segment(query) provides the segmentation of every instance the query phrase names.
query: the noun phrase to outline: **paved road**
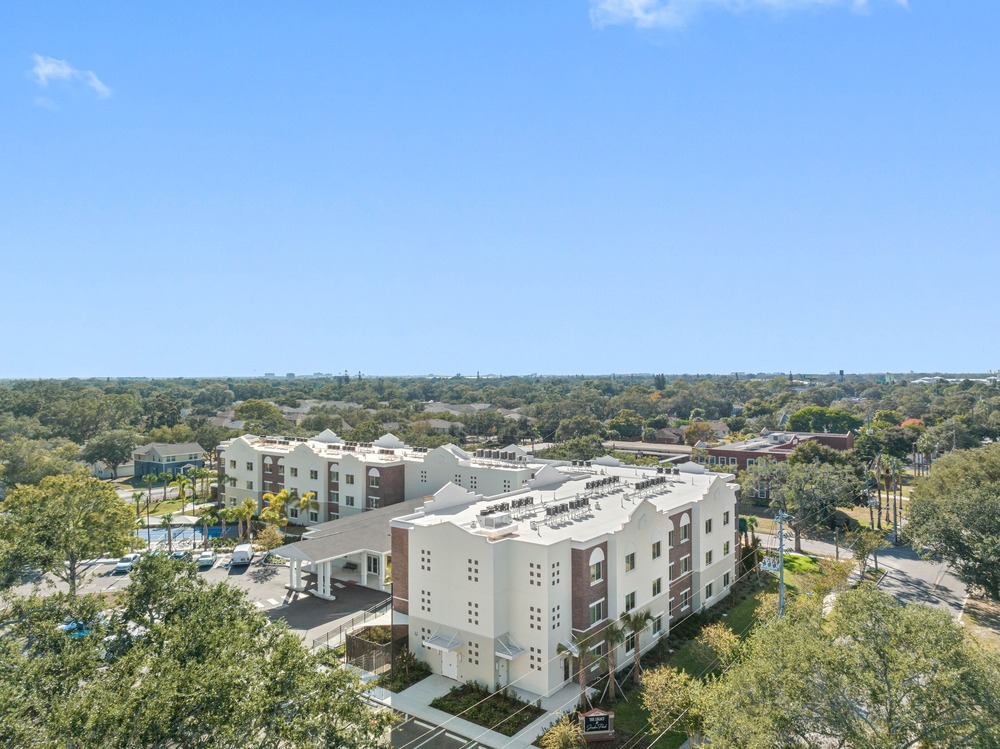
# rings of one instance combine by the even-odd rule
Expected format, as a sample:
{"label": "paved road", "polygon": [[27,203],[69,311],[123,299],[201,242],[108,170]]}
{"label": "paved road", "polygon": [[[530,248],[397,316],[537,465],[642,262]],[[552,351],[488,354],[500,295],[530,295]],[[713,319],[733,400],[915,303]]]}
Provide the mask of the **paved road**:
{"label": "paved road", "polygon": [[[891,594],[898,600],[905,603],[919,603],[948,609],[957,619],[963,611],[966,598],[965,586],[943,561],[923,560],[908,545],[881,550],[878,555],[878,566],[887,570],[887,574],[879,584],[880,588]],[[832,557],[836,554],[834,544],[808,539],[802,539],[802,549],[806,553]],[[758,534],[764,547],[775,548],[777,541],[775,536],[768,534]],[[853,554],[843,546],[840,551],[841,559],[850,558]],[[790,536],[786,538],[786,550],[792,550],[792,540]]]}

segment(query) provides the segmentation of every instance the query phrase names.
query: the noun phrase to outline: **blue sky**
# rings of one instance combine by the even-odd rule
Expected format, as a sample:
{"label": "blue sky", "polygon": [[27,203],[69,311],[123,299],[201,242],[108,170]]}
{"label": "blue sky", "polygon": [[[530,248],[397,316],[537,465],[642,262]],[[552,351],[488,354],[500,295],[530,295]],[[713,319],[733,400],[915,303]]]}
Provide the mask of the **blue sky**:
{"label": "blue sky", "polygon": [[6,343],[0,377],[259,374],[270,371],[408,374],[796,371],[985,371],[999,366],[995,303],[1000,180],[1000,71],[995,54],[1000,2],[919,0],[597,0],[383,3],[362,2],[44,3],[8,0],[0,13],[0,220]]}

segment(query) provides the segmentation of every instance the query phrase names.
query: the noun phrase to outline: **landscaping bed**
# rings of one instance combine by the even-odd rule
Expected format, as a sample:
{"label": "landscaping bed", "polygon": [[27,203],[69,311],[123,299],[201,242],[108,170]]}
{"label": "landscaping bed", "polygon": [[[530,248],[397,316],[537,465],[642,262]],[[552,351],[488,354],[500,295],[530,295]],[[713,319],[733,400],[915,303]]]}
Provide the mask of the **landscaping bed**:
{"label": "landscaping bed", "polygon": [[478,684],[464,684],[452,688],[449,693],[432,701],[431,707],[456,715],[461,714],[461,718],[507,736],[513,736],[526,727],[545,712],[537,706],[522,701],[512,694],[502,691],[492,693]]}

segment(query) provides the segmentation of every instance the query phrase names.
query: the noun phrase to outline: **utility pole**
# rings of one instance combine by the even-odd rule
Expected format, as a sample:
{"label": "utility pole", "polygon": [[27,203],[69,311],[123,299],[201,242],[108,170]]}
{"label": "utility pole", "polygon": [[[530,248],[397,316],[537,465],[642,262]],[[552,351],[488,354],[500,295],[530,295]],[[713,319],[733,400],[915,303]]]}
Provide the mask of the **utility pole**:
{"label": "utility pole", "polygon": [[835,561],[839,561],[839,525],[835,525],[834,529],[835,543]]}
{"label": "utility pole", "polygon": [[783,525],[785,521],[789,521],[795,519],[785,513],[784,510],[779,510],[776,520],[778,524],[778,564],[779,582],[778,617],[783,616],[785,601],[784,566],[784,542]]}

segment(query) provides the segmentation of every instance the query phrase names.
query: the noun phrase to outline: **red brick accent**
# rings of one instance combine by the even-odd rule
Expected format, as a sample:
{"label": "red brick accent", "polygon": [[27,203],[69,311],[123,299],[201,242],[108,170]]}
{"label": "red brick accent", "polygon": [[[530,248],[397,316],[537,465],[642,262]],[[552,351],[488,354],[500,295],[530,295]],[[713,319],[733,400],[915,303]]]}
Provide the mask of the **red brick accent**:
{"label": "red brick accent", "polygon": [[[668,582],[670,604],[669,621],[673,621],[680,613],[680,591],[691,586],[692,572],[680,575],[680,561],[682,557],[692,555],[692,544],[691,540],[694,532],[693,523],[689,525],[690,530],[688,539],[681,542],[681,519],[684,514],[691,515],[691,510],[670,516],[670,520],[674,529],[672,533],[673,544],[669,550],[668,562],[672,566],[676,577]],[[694,560],[691,558],[691,568],[694,569]]]}
{"label": "red brick accent", "polygon": [[[573,609],[572,616],[572,626],[574,630],[586,630],[591,629],[589,618],[589,608],[591,604],[601,599],[605,599],[605,616],[610,608],[607,579],[610,573],[607,542],[601,543],[586,549],[571,549],[571,572]],[[591,585],[589,561],[592,553],[595,548],[601,548],[605,556],[604,565],[604,579],[599,583]]]}
{"label": "red brick accent", "polygon": [[368,484],[367,474],[365,480],[365,494],[366,500],[364,507],[368,507],[367,498],[371,495],[379,498],[379,506],[384,507],[399,503],[403,501],[405,490],[405,477],[404,472],[405,468],[404,464],[385,466],[375,466],[379,472],[379,488],[373,490]]}

